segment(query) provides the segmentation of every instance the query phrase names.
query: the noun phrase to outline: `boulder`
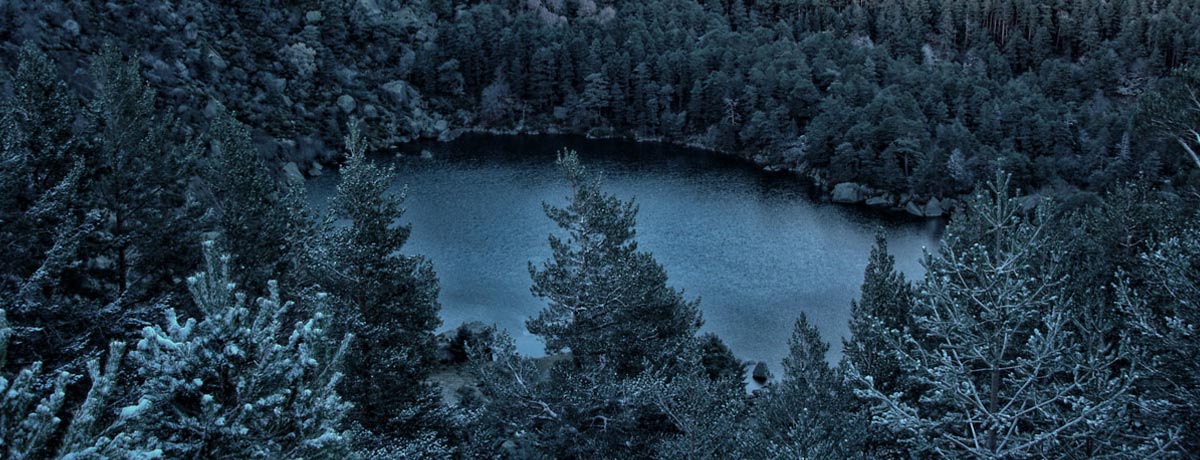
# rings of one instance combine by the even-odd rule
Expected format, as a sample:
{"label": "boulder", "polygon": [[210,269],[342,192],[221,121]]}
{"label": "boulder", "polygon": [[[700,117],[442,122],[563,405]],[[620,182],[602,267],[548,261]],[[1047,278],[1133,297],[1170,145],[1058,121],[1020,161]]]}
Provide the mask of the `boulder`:
{"label": "boulder", "polygon": [[414,89],[405,80],[396,80],[383,84],[380,88],[390,100],[397,105],[404,106],[411,104],[417,101],[419,97],[419,93]]}
{"label": "boulder", "polygon": [[935,196],[934,198],[931,198],[924,208],[924,216],[929,217],[941,217],[945,212],[941,203]]}
{"label": "boulder", "polygon": [[340,109],[344,112],[348,114],[353,112],[357,106],[355,99],[349,95],[343,94],[337,98],[337,104]]}
{"label": "boulder", "polygon": [[437,138],[439,142],[447,142],[455,140],[459,135],[460,131],[452,129],[446,129],[440,132],[439,131]]}
{"label": "boulder", "polygon": [[72,19],[68,19],[61,25],[70,35],[74,36],[78,36],[80,33],[80,26],[78,22]]}
{"label": "boulder", "polygon": [[307,12],[305,16],[305,21],[310,24],[320,22],[323,18],[323,14],[319,11],[313,10]]}
{"label": "boulder", "polygon": [[764,384],[771,378],[771,374],[765,362],[759,361],[754,366],[751,375],[754,381],[760,384]]}
{"label": "boulder", "polygon": [[304,181],[304,177],[299,169],[298,165],[294,162],[287,162],[283,167],[284,172],[288,179],[295,182],[300,183]]}
{"label": "boulder", "polygon": [[420,154],[420,158],[423,159],[432,159],[433,155],[431,151],[427,150],[422,150]]}
{"label": "boulder", "polygon": [[859,184],[851,182],[845,182],[835,185],[832,191],[831,198],[835,203],[859,203],[865,201],[865,191],[863,186]]}
{"label": "boulder", "polygon": [[203,113],[206,118],[211,119],[215,118],[220,112],[222,107],[219,101],[215,99],[210,99],[206,104],[203,110]]}
{"label": "boulder", "polygon": [[913,201],[908,201],[908,202],[905,208],[906,212],[912,215],[920,217],[924,217],[924,210]]}
{"label": "boulder", "polygon": [[383,15],[383,8],[379,5],[377,0],[359,0],[358,5],[368,17],[373,17]]}
{"label": "boulder", "polygon": [[179,76],[176,67],[158,58],[150,58],[150,69],[144,75],[146,80],[156,85],[167,86],[175,86],[178,82]]}
{"label": "boulder", "polygon": [[888,207],[892,206],[892,201],[889,195],[882,195],[878,196],[875,196],[868,199],[864,202],[867,206],[876,207]]}
{"label": "boulder", "polygon": [[210,50],[206,56],[206,59],[209,65],[214,69],[219,71],[224,70],[228,68],[228,64],[226,60],[217,53],[216,51]]}
{"label": "boulder", "polygon": [[322,155],[330,155],[332,151],[328,149],[320,138],[309,136],[300,136],[296,138],[296,148],[294,160],[305,162],[313,161],[325,157]]}
{"label": "boulder", "polygon": [[520,457],[520,452],[519,452],[517,443],[512,440],[505,440],[500,447],[506,454],[505,456],[509,458],[516,458]]}
{"label": "boulder", "polygon": [[199,33],[199,26],[194,22],[188,22],[184,29],[185,38],[189,41],[194,41],[198,39]]}
{"label": "boulder", "polygon": [[353,86],[358,76],[358,72],[348,68],[341,68],[333,72],[337,80],[342,86],[349,87]]}
{"label": "boulder", "polygon": [[319,176],[323,175],[323,166],[320,162],[314,161],[308,172],[308,176]]}

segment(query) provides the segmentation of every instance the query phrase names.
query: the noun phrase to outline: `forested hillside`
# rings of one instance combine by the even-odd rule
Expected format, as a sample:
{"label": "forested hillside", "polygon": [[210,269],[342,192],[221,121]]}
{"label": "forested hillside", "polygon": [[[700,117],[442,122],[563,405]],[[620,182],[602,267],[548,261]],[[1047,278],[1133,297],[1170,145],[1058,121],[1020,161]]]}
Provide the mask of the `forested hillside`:
{"label": "forested hillside", "polygon": [[144,75],[162,96],[159,107],[173,111],[191,128],[201,131],[222,105],[253,127],[256,143],[266,156],[303,165],[332,160],[348,117],[365,118],[377,146],[424,137],[447,139],[464,129],[534,132],[560,131],[665,140],[739,154],[773,169],[791,169],[814,178],[828,190],[845,182],[838,200],[902,208],[912,201],[914,213],[925,213],[928,199],[957,198],[1001,168],[1025,191],[1087,199],[1126,179],[1191,185],[1195,163],[1152,121],[1179,109],[1146,105],[1144,99],[1179,83],[1170,76],[1200,53],[1200,6],[1185,0],[1070,0],[712,1],[612,2],[591,0],[410,2],[325,0],[302,2],[192,2],[180,3],[10,2],[0,7],[0,58],[14,64],[19,43],[32,42],[61,60],[60,74],[86,90],[85,63],[106,42],[137,58]]}
{"label": "forested hillside", "polygon": [[[313,0],[300,2],[3,2],[0,10],[0,459],[547,459],[644,458],[667,459],[1096,459],[1195,458],[1200,449],[1200,217],[1196,208],[1200,142],[1200,7],[1195,2],[966,0],[691,2]],[[958,203],[939,246],[924,257],[925,278],[905,279],[881,234],[871,252],[845,341],[828,344],[803,314],[796,320],[781,375],[748,393],[743,362],[715,335],[702,333],[701,301],[671,286],[669,268],[638,244],[636,200],[606,192],[603,176],[572,151],[560,152],[561,196],[542,205],[555,230],[546,241],[546,259],[529,265],[529,289],[546,306],[525,324],[545,344],[546,358],[521,357],[504,330],[464,327],[440,335],[437,267],[407,246],[413,227],[400,224],[406,195],[392,191],[396,172],[370,157],[392,144],[475,129],[624,135],[706,146],[814,177],[842,201],[911,207],[914,214],[940,214],[942,197]],[[340,184],[327,209],[310,208],[300,174],[282,164],[340,160]],[[431,377],[435,371],[453,373],[457,386]],[[828,362],[829,347],[842,347],[842,361]]]}

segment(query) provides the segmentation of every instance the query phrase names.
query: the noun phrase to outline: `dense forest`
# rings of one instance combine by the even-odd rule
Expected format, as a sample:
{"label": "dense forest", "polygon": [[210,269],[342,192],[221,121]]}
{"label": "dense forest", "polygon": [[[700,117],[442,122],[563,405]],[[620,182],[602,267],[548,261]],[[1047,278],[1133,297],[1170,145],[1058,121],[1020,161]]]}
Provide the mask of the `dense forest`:
{"label": "dense forest", "polygon": [[[1200,448],[1200,232],[1197,228],[1200,173],[1200,5],[1190,1],[1087,0],[814,0],[611,2],[587,0],[208,2],[8,1],[0,8],[0,459],[579,458],[1009,459],[1194,458]],[[418,138],[450,138],[465,130],[579,133],[661,140],[719,150],[813,179],[838,201],[871,203],[928,216],[953,211],[939,248],[925,255],[923,280],[900,275],[881,235],[871,253],[845,341],[828,344],[800,314],[779,377],[748,393],[743,364],[717,336],[703,333],[699,302],[671,286],[667,268],[637,244],[637,202],[607,193],[601,176],[571,150],[559,154],[563,197],[543,205],[558,230],[547,238],[548,259],[529,266],[530,290],[547,305],[525,325],[545,343],[547,358],[521,357],[506,331],[464,327],[440,335],[437,267],[404,247],[414,228],[400,225],[405,195],[390,192],[396,174],[369,155]],[[342,182],[327,209],[309,207],[302,178],[337,162]],[[450,392],[430,375],[449,366],[468,381]],[[831,346],[844,350],[839,363],[826,360]]]}
{"label": "dense forest", "polygon": [[578,0],[471,1],[315,0],[300,2],[6,2],[0,9],[0,60],[15,65],[20,43],[31,43],[56,56],[69,83],[88,91],[87,62],[108,43],[134,59],[160,96],[159,109],[174,112],[190,132],[202,131],[223,106],[251,127],[256,146],[269,158],[297,163],[302,171],[336,158],[348,118],[365,119],[374,145],[384,146],[419,138],[450,138],[464,130],[515,132],[571,132],[662,140],[740,154],[769,168],[793,170],[813,178],[829,192],[842,183],[837,199],[938,215],[1000,169],[1027,193],[1090,201],[1127,179],[1193,186],[1196,160],[1172,145],[1177,130],[1154,121],[1178,112],[1151,101],[1178,81],[1171,76],[1200,54],[1200,7],[1188,0],[887,0],[672,0],[649,2]]}

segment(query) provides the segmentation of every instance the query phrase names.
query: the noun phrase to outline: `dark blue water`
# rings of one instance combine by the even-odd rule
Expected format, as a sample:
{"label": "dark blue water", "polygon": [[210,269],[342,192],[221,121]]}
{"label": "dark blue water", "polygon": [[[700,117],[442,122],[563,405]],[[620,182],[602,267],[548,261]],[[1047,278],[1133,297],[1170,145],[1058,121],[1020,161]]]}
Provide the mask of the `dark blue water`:
{"label": "dark blue water", "polygon": [[[840,358],[840,339],[847,334],[850,301],[857,296],[876,227],[884,229],[901,270],[918,280],[923,272],[918,262],[923,248],[935,248],[938,223],[900,219],[814,201],[805,182],[791,175],[766,173],[739,160],[696,150],[661,145],[555,136],[523,137],[470,136],[451,143],[409,146],[404,157],[380,156],[377,161],[394,162],[398,171],[397,189],[407,186],[405,221],[414,225],[406,253],[422,254],[431,259],[441,283],[443,330],[475,319],[510,330],[523,354],[542,355],[542,342],[525,332],[524,321],[545,305],[530,294],[529,262],[538,263],[550,254],[546,236],[557,230],[543,214],[542,201],[562,205],[569,190],[553,163],[557,151],[565,146],[577,150],[587,167],[603,173],[605,190],[624,199],[635,198],[640,207],[637,230],[640,249],[650,251],[669,272],[671,286],[683,289],[687,297],[700,297],[707,331],[716,332],[742,359],[765,360],[778,370],[795,318],[803,311],[832,345],[830,359]],[[335,190],[338,175],[328,173],[309,182],[310,199],[322,205]],[[416,158],[421,148],[433,152],[434,159]]]}

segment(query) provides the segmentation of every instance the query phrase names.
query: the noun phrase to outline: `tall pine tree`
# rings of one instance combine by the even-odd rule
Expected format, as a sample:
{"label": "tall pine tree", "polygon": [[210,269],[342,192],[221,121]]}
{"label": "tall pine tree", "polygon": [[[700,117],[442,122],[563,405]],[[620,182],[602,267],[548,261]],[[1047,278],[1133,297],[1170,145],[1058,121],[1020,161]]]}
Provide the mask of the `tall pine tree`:
{"label": "tall pine tree", "polygon": [[89,296],[79,296],[76,289],[87,280],[79,276],[79,256],[83,243],[99,224],[100,214],[87,212],[80,204],[85,184],[84,142],[73,132],[79,112],[79,103],[56,74],[54,64],[47,56],[30,45],[21,50],[11,96],[1,103],[0,124],[0,237],[5,243],[0,246],[0,286],[4,295],[0,305],[8,310],[9,318],[16,327],[11,346],[15,351],[7,363],[13,371],[39,361],[53,370],[67,364],[81,366],[84,350],[103,348],[105,330],[110,324],[112,309],[103,309],[101,304]]}
{"label": "tall pine tree", "polygon": [[885,392],[863,378],[867,390],[861,392],[883,408],[873,421],[910,435],[908,440],[919,452],[944,457],[989,459],[1035,457],[1064,458],[1074,449],[1067,435],[1100,437],[1106,434],[1106,420],[1115,416],[1130,386],[1130,375],[1112,372],[1121,355],[1090,355],[1071,323],[1078,304],[1065,294],[1059,250],[1048,243],[1045,227],[1048,211],[1041,205],[1031,218],[1024,215],[1019,201],[1010,194],[1008,176],[1000,175],[972,199],[947,229],[938,257],[928,256],[926,281],[913,306],[914,328],[901,339],[898,349],[904,368],[915,382],[917,397]]}
{"label": "tall pine tree", "polygon": [[188,204],[187,183],[194,175],[195,146],[175,141],[175,119],[156,108],[156,96],[141,77],[136,63],[126,63],[112,48],[106,48],[95,60],[93,74],[97,82],[97,92],[87,112],[90,132],[95,134],[90,143],[84,194],[88,209],[99,209],[104,224],[92,238],[87,256],[104,260],[95,276],[108,299],[124,298],[131,301],[169,289],[174,280],[184,278],[199,262],[198,242],[197,210]]}
{"label": "tall pine tree", "polygon": [[609,368],[622,375],[633,375],[644,369],[647,363],[669,367],[678,361],[686,348],[692,346],[702,321],[697,302],[685,300],[681,292],[667,286],[667,274],[649,253],[639,251],[634,237],[637,208],[632,201],[624,202],[602,191],[598,180],[581,165],[575,151],[563,151],[557,162],[573,189],[568,205],[561,208],[544,203],[545,214],[567,233],[566,240],[552,234],[549,238],[552,254],[539,270],[530,262],[533,294],[548,301],[548,306],[526,322],[529,332],[543,337],[548,353],[558,353],[569,349],[577,363],[585,367],[596,366]]}
{"label": "tall pine tree", "polygon": [[[869,379],[874,387],[886,395],[905,391],[901,359],[896,350],[901,336],[911,325],[911,287],[903,275],[895,270],[894,257],[889,253],[886,239],[881,232],[876,234],[876,242],[871,252],[862,287],[860,299],[851,303],[850,340],[843,342],[843,366],[851,377],[858,379]],[[863,447],[873,458],[902,458],[906,455],[893,434],[882,429],[867,431]],[[855,398],[855,405],[866,421],[878,415],[875,404],[864,398]]]}
{"label": "tall pine tree", "polygon": [[222,112],[210,128],[212,143],[212,156],[207,174],[213,193],[212,207],[223,250],[230,255],[233,280],[247,292],[266,293],[266,280],[275,280],[286,287],[292,284],[292,278],[304,274],[300,262],[310,244],[314,226],[303,198],[302,184],[277,180],[252,144],[249,129],[227,112]]}
{"label": "tall pine tree", "polygon": [[403,214],[403,193],[394,195],[388,191],[394,182],[394,171],[374,165],[366,156],[366,144],[357,121],[352,120],[346,141],[347,159],[341,170],[342,180],[330,205],[330,223],[327,232],[327,286],[344,307],[338,314],[340,326],[355,334],[357,339],[351,350],[342,392],[356,405],[351,413],[353,419],[376,433],[390,436],[416,434],[413,417],[429,411],[430,388],[425,380],[435,360],[434,329],[439,325],[438,282],[430,263],[422,257],[401,253],[412,228],[398,223]]}

